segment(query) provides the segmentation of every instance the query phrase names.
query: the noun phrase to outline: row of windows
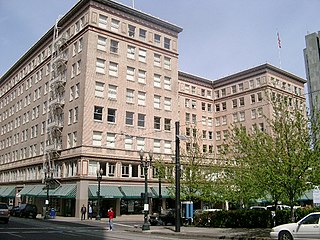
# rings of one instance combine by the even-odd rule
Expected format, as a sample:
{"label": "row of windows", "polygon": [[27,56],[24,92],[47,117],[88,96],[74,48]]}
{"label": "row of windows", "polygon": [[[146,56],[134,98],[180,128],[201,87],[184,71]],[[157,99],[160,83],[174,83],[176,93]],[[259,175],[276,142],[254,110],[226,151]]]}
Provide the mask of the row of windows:
{"label": "row of windows", "polygon": [[[92,142],[93,146],[105,146],[110,148],[114,148],[118,147],[117,144],[119,142],[116,138],[117,134],[108,132],[106,134],[106,140],[103,140],[103,132],[101,131],[93,131],[93,133]],[[142,137],[136,137],[129,135],[126,134],[124,137],[124,149],[129,150],[133,150],[140,151],[140,150],[145,148],[146,142],[146,138]],[[153,139],[153,151],[157,153],[164,153],[171,154],[172,152],[172,142],[170,141],[158,139]]]}
{"label": "row of windows", "polygon": [[[135,26],[131,24],[127,24],[118,20],[112,17],[110,21],[109,22],[108,17],[108,16],[100,14],[99,13],[98,26],[101,28],[105,29],[109,29],[114,32],[119,33],[125,33],[128,37],[137,39],[144,42],[149,41],[147,42],[152,42],[156,45],[161,46],[166,49],[170,50],[172,46],[171,39],[168,38],[157,33],[148,33],[148,31],[142,28],[138,28]],[[147,36],[148,34],[149,38],[147,40]],[[149,37],[153,35],[153,38]],[[121,24],[121,28],[120,30],[120,26]]]}
{"label": "row of windows", "polygon": [[[109,53],[115,54],[119,54],[121,49],[120,48],[120,44],[123,44],[118,41],[113,39],[108,40],[106,37],[102,36],[98,36],[97,45],[97,49],[105,52],[109,49]],[[148,62],[152,62],[148,59],[148,52],[146,49],[142,48],[138,48],[135,46],[131,45],[127,45],[127,50],[126,54],[128,59],[137,60],[144,63]],[[164,56],[159,53],[154,53],[153,56],[153,65],[157,67],[163,67],[164,69],[171,70],[171,58],[166,56]],[[109,43],[109,48],[108,46]]]}

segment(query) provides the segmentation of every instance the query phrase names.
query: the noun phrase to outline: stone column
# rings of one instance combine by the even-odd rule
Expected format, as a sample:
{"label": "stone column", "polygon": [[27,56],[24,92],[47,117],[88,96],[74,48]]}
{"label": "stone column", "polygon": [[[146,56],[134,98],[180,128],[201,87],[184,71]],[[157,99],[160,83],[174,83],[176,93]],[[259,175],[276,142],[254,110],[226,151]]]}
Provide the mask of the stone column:
{"label": "stone column", "polygon": [[[77,182],[77,189],[76,200],[75,213],[75,217],[80,218],[81,216],[81,215],[80,211],[83,204],[87,209],[88,203],[88,188],[89,182],[85,180],[79,180],[81,181]],[[88,213],[88,208],[87,211]]]}

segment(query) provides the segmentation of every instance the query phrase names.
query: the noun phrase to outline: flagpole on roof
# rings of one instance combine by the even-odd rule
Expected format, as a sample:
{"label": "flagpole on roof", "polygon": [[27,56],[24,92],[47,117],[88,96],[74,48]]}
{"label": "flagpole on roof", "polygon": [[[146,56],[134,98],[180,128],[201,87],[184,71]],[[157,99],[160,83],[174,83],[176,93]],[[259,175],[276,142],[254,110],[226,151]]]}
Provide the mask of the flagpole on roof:
{"label": "flagpole on roof", "polygon": [[280,34],[278,30],[277,31],[277,36],[278,50],[279,65],[280,70],[281,68],[281,50],[280,52],[281,48],[281,43]]}

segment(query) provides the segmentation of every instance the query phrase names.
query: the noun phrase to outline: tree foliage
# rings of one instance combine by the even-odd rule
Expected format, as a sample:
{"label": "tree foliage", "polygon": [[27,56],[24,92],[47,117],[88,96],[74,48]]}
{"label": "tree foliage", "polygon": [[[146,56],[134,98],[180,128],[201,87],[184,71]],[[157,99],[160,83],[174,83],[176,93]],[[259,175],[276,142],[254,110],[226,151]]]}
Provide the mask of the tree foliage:
{"label": "tree foliage", "polygon": [[267,127],[263,130],[249,131],[241,126],[234,126],[232,130],[229,138],[224,147],[224,156],[235,161],[235,165],[227,169],[224,181],[228,189],[235,189],[225,196],[232,199],[237,199],[247,203],[251,200],[260,198],[265,199],[269,195],[274,203],[282,202],[288,204],[293,207],[296,201],[308,190],[312,189],[313,185],[317,183],[316,174],[319,170],[319,147],[317,142],[313,140],[310,131],[318,131],[318,123],[312,119],[308,119],[303,111],[297,108],[292,107],[284,101],[272,101],[271,105],[273,109],[273,114],[271,118],[267,119]]}

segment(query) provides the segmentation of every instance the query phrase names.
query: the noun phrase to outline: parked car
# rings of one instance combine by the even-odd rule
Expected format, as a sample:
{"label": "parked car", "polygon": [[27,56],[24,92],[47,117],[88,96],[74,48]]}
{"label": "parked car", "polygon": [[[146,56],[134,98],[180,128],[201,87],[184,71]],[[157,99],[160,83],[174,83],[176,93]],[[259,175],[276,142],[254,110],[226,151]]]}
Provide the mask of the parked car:
{"label": "parked car", "polygon": [[275,227],[271,229],[270,235],[271,239],[278,240],[288,240],[311,239],[320,239],[320,212],[314,212],[316,213],[311,213],[296,223],[292,223],[280,225]]}
{"label": "parked car", "polygon": [[36,205],[32,204],[20,204],[20,206],[16,206],[12,208],[11,213],[12,211],[12,216],[27,217],[29,217],[36,218],[37,214],[37,209]]}
{"label": "parked car", "polygon": [[9,222],[10,214],[8,207],[6,203],[0,203],[0,221],[1,219],[4,223],[8,223]]}
{"label": "parked car", "polygon": [[161,214],[155,213],[157,214],[154,214],[149,217],[149,221],[152,226],[161,225],[165,225],[165,226],[169,224],[174,225],[175,223],[175,209],[166,209],[168,210],[163,210]]}
{"label": "parked car", "polygon": [[253,210],[267,210],[267,207],[261,206],[252,206],[248,209]]}

